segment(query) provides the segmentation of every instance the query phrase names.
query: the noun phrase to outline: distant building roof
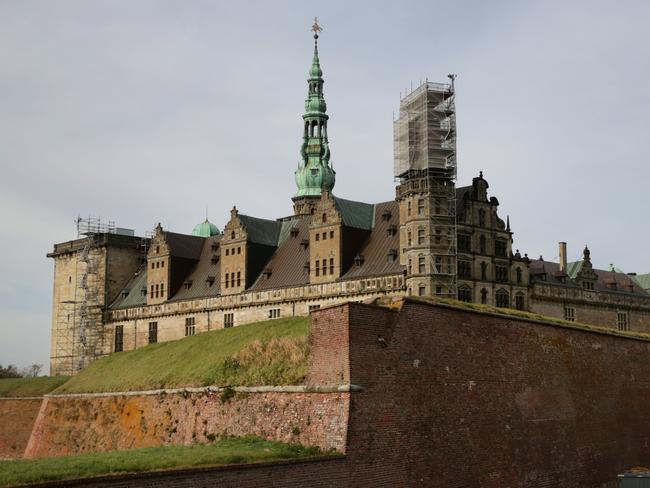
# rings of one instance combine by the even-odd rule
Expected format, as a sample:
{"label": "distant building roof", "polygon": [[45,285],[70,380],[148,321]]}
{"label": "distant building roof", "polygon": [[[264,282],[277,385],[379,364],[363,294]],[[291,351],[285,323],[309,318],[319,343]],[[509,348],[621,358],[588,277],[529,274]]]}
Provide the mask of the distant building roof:
{"label": "distant building roof", "polygon": [[366,203],[343,199],[336,197],[334,197],[335,204],[342,216],[343,224],[348,227],[357,228],[367,230],[371,230],[374,223],[374,215],[375,205]]}

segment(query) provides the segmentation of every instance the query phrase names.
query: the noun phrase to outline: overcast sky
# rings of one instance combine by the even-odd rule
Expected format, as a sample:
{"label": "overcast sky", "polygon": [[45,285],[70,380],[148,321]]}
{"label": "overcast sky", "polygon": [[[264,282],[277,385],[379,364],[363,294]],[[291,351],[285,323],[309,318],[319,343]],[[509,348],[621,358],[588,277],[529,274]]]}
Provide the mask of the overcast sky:
{"label": "overcast sky", "polygon": [[55,243],[76,237],[74,220],[78,214],[100,216],[142,234],[159,222],[173,231],[189,233],[206,215],[222,229],[233,203],[244,213],[272,219],[290,214],[301,140],[301,121],[313,44],[309,29],[316,14],[321,22],[320,55],[324,72],[332,161],[337,172],[336,195],[375,203],[395,198],[392,171],[392,116],[398,108],[400,92],[423,79],[445,82],[447,73],[457,73],[459,185],[466,185],[483,169],[492,194],[500,200],[500,216],[511,218],[516,248],[534,257],[557,258],[557,241],[567,240],[570,260],[578,259],[586,242],[598,267],[614,264],[625,271],[650,272],[648,117],[650,113],[650,1],[377,2],[263,2],[111,0],[0,0],[0,273],[0,364],[48,363],[50,338],[53,262],[44,256]]}

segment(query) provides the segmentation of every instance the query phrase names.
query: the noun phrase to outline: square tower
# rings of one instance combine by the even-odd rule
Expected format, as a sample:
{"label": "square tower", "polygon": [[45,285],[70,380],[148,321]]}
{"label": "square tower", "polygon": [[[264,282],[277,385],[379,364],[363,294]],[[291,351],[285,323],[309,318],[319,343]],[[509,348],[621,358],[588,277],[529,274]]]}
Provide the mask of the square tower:
{"label": "square tower", "polygon": [[454,76],[450,75],[452,84],[443,84],[426,82],[400,100],[399,117],[394,122],[394,175],[398,182],[396,198],[400,205],[400,261],[407,269],[406,286],[410,295],[435,295],[456,299],[456,212],[455,191],[456,169],[456,138],[455,95],[453,83]]}

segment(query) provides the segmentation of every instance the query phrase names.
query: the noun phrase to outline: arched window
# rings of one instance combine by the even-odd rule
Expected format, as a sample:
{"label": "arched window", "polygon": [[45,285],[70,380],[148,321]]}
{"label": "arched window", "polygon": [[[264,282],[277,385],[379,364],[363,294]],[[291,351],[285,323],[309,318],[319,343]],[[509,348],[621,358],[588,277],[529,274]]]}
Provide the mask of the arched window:
{"label": "arched window", "polygon": [[322,216],[322,223],[327,223],[327,213],[323,213]]}
{"label": "arched window", "polygon": [[516,281],[517,283],[521,283],[522,281],[522,272],[521,268],[517,267],[516,270]]}
{"label": "arched window", "polygon": [[487,263],[485,262],[481,262],[481,279],[483,280],[487,280]]}
{"label": "arched window", "polygon": [[231,239],[235,239],[235,231],[231,231]]}
{"label": "arched window", "polygon": [[487,302],[487,297],[488,293],[487,289],[483,288],[480,293],[481,293],[481,302],[482,304],[486,304]]}
{"label": "arched window", "polygon": [[496,306],[505,308],[510,306],[509,295],[509,294],[505,289],[501,289],[496,292]]}
{"label": "arched window", "polygon": [[486,240],[485,236],[481,235],[479,241],[479,249],[481,254],[486,254]]}

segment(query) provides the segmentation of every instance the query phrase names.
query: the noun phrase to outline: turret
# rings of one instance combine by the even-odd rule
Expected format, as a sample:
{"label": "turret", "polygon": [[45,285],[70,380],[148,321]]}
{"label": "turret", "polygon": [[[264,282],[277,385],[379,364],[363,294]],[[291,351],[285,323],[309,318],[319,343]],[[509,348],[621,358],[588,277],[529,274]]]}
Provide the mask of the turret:
{"label": "turret", "polygon": [[295,179],[298,191],[293,198],[295,215],[311,215],[323,191],[330,193],[335,185],[335,172],[330,165],[330,152],[327,131],[328,116],[326,112],[326,103],[324,97],[322,71],[319,59],[317,42],[319,37],[318,33],[322,30],[316,19],[312,27],[315,42],[313,58],[308,80],[308,96],[305,102],[305,112],[303,116],[303,140],[301,148],[301,160],[295,173]]}

